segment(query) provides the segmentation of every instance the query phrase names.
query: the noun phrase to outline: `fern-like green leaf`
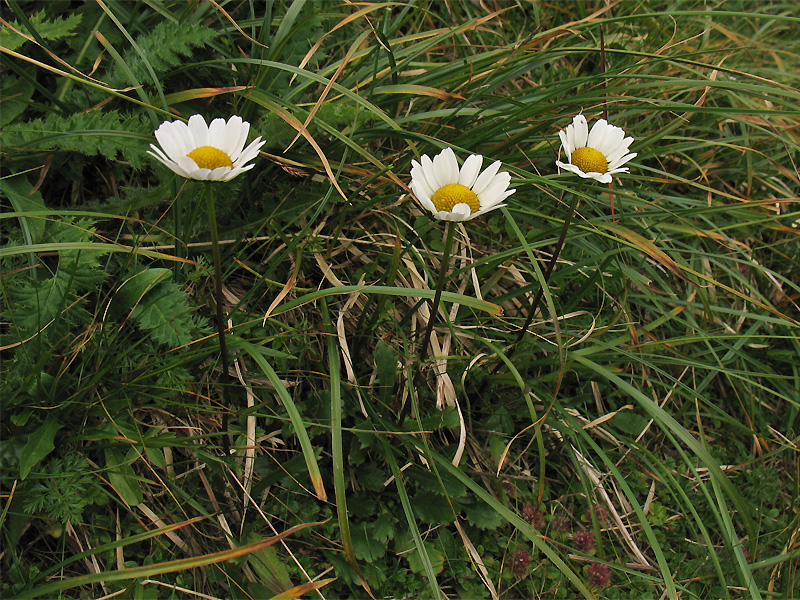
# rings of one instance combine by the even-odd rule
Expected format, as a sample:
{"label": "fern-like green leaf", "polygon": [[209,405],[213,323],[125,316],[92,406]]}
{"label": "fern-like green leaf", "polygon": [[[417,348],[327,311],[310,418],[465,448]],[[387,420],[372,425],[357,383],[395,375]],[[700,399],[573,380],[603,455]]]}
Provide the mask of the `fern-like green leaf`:
{"label": "fern-like green leaf", "polygon": [[189,343],[192,339],[192,332],[195,327],[192,317],[191,309],[186,305],[187,295],[180,286],[172,282],[165,282],[157,285],[148,292],[144,296],[131,313],[131,318],[135,320],[141,329],[149,331],[153,338],[160,343],[174,347]]}
{"label": "fern-like green leaf", "polygon": [[[46,20],[44,12],[40,11],[29,18],[30,23],[41,37],[48,41],[54,41],[74,35],[74,31],[80,23],[82,18],[82,14],[75,14],[62,18],[56,18],[52,20]],[[11,29],[30,35],[26,27],[15,20],[7,27],[0,28],[0,45],[10,50],[16,50],[29,40]]]}
{"label": "fern-like green leaf", "polygon": [[[169,21],[162,21],[151,31],[137,38],[136,43],[155,73],[159,74],[174,66],[180,65],[183,61],[182,57],[192,54],[193,48],[202,46],[217,35],[215,31],[199,24],[176,23]],[[139,82],[151,82],[151,77],[142,56],[132,48],[121,54],[125,65]],[[122,87],[132,84],[126,73],[120,65],[115,65],[104,79],[113,87]]]}
{"label": "fern-like green leaf", "polygon": [[[51,277],[36,279],[27,275],[17,277],[9,287],[12,304],[7,310],[12,326],[11,340],[21,342],[38,334],[43,337],[39,341],[58,339],[67,333],[72,326],[91,322],[91,317],[84,307],[85,300],[79,297],[78,293],[94,289],[109,275],[101,268],[100,259],[105,251],[66,250],[59,253],[58,265]],[[46,232],[46,241],[61,242],[89,242],[93,237],[90,221],[80,219],[73,221],[69,220],[59,223],[50,223]],[[36,268],[40,271],[46,268],[41,265]]]}
{"label": "fern-like green leaf", "polygon": [[44,118],[22,123],[11,124],[0,131],[0,148],[5,151],[34,150],[56,150],[78,153],[89,156],[100,154],[111,160],[116,160],[119,153],[136,168],[141,166],[148,144],[152,136],[152,127],[137,115],[122,115],[114,110],[103,112],[95,110],[90,112],[79,112],[65,117],[52,113]]}

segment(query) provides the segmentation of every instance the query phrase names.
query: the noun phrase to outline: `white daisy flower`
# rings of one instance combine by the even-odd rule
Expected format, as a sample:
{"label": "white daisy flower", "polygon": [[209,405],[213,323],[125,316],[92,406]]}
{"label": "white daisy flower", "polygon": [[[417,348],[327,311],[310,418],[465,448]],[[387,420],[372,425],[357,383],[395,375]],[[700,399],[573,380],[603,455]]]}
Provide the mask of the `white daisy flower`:
{"label": "white daisy flower", "polygon": [[489,211],[506,205],[500,203],[513,193],[515,189],[507,190],[511,177],[507,172],[498,172],[502,162],[496,161],[480,173],[483,157],[479,155],[470,155],[460,169],[455,154],[451,148],[446,148],[431,160],[426,154],[421,157],[421,164],[412,159],[411,179],[411,188],[418,201],[438,219],[452,221],[470,220]]}
{"label": "white daisy flower", "polygon": [[201,115],[194,115],[188,119],[188,124],[181,121],[163,122],[154,133],[161,147],[151,144],[152,151],[146,151],[180,176],[191,179],[214,181],[227,181],[252,168],[255,164],[244,164],[256,157],[261,147],[265,142],[259,136],[245,148],[244,145],[251,125],[238,116],[232,116],[227,122],[220,118],[214,119],[208,126]]}
{"label": "white daisy flower", "polygon": [[626,136],[622,128],[611,125],[604,119],[597,121],[589,132],[587,121],[584,115],[580,114],[573,118],[573,123],[567,126],[566,131],[559,131],[562,147],[568,159],[567,163],[556,160],[557,167],[573,172],[583,178],[591,178],[603,183],[611,183],[613,174],[629,171],[628,167],[621,167],[638,154],[629,152],[629,147],[635,138]]}

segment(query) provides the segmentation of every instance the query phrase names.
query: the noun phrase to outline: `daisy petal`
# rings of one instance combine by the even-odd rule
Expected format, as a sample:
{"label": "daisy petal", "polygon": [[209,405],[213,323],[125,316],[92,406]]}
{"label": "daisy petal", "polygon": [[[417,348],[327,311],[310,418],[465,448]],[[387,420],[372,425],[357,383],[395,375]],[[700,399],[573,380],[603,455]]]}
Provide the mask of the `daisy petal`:
{"label": "daisy petal", "polygon": [[579,148],[587,146],[588,134],[588,123],[583,113],[578,115],[573,118],[573,137],[572,141],[573,145],[573,150]]}
{"label": "daisy petal", "polygon": [[484,170],[477,178],[472,188],[473,192],[480,197],[483,191],[491,182],[497,173],[501,165],[501,161],[496,161]]}
{"label": "daisy petal", "polygon": [[[506,204],[496,204],[496,205],[482,209],[471,215],[470,219],[473,219],[477,217],[497,209],[507,206]],[[512,194],[515,190],[511,190]]]}
{"label": "daisy petal", "polygon": [[502,201],[502,194],[507,190],[511,177],[506,171],[497,175],[479,195],[481,208],[488,208]]}
{"label": "daisy petal", "polygon": [[453,217],[452,221],[453,220],[466,220],[470,218],[472,213],[471,208],[467,204],[461,203],[457,203],[450,212]]}
{"label": "daisy petal", "polygon": [[506,190],[512,176],[506,172],[498,173],[501,164],[498,160],[480,173],[483,157],[477,154],[470,155],[465,161],[462,167],[458,167],[458,160],[452,148],[446,148],[432,159],[426,155],[422,155],[419,162],[412,160],[410,189],[421,206],[430,212],[435,219],[454,221],[462,221],[469,220],[495,207],[513,192]]}
{"label": "daisy petal", "polygon": [[196,148],[208,145],[208,128],[203,117],[200,114],[191,116],[188,122],[188,127],[191,134],[191,138],[193,143],[192,147]]}
{"label": "daisy petal", "polygon": [[422,172],[432,190],[436,190],[444,185],[444,182],[440,183],[440,178],[438,177],[432,161],[426,154],[421,157],[421,162]]}
{"label": "daisy petal", "polygon": [[433,159],[433,164],[436,175],[439,182],[439,187],[453,183],[457,183],[459,174],[458,163],[454,153],[452,149],[448,147]]}
{"label": "daisy petal", "polygon": [[459,174],[458,183],[471,189],[475,182],[479,174],[483,161],[483,157],[480,155],[470,155],[464,163]]}
{"label": "daisy petal", "polygon": [[593,126],[589,134],[585,145],[598,150],[599,151],[607,133],[608,127],[608,122],[604,119],[599,119]]}
{"label": "daisy petal", "polygon": [[637,156],[637,153],[631,153],[619,158],[615,160],[609,164],[609,170],[617,169],[629,161]]}
{"label": "daisy petal", "polygon": [[412,182],[411,187],[418,199],[422,196],[431,197],[435,191],[431,187],[424,175],[422,167],[416,161],[412,161],[412,168],[411,172]]}
{"label": "daisy petal", "polygon": [[562,147],[568,159],[570,157],[574,149],[570,141],[569,140],[566,132],[560,129],[558,133],[560,139],[562,143]]}

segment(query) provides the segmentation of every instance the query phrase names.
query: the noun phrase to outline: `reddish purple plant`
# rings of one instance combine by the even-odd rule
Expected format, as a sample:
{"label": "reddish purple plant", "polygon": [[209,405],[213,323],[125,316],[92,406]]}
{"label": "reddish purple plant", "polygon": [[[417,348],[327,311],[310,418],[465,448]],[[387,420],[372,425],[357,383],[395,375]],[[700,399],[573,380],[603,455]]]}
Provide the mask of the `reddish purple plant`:
{"label": "reddish purple plant", "polygon": [[512,572],[518,577],[524,576],[527,572],[531,562],[531,556],[526,551],[520,551],[512,554],[511,559],[511,564]]}
{"label": "reddish purple plant", "polygon": [[516,497],[516,489],[514,485],[509,481],[503,481],[502,486],[508,498],[513,499]]}
{"label": "reddish purple plant", "polygon": [[540,530],[543,526],[543,513],[535,508],[530,504],[526,504],[522,510],[522,518],[527,522],[535,529]]}
{"label": "reddish purple plant", "polygon": [[[606,523],[609,517],[609,513],[606,508],[598,504],[594,505],[594,511],[597,517],[598,521],[601,525]],[[584,514],[584,520],[588,522],[592,521],[592,508],[587,508]]]}
{"label": "reddish purple plant", "polygon": [[588,530],[583,530],[573,534],[573,540],[579,549],[585,552],[588,552],[594,548],[595,544],[595,539],[592,531]]}
{"label": "reddish purple plant", "polygon": [[609,566],[598,562],[593,562],[588,566],[587,570],[589,582],[593,585],[599,588],[603,588],[607,586],[610,580],[611,571]]}
{"label": "reddish purple plant", "polygon": [[562,515],[556,516],[552,522],[552,529],[557,532],[564,532],[570,530],[570,521],[567,517]]}

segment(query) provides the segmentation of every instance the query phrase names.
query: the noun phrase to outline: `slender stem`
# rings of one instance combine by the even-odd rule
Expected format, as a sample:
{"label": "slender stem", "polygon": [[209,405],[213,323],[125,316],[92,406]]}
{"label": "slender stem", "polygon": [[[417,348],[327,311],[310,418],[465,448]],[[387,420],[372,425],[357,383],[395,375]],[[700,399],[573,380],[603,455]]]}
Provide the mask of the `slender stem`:
{"label": "slender stem", "polygon": [[533,300],[526,319],[525,323],[519,331],[516,339],[511,346],[507,355],[507,359],[512,357],[519,343],[523,338],[529,327],[535,314],[544,292],[544,289],[548,282],[564,244],[569,227],[576,211],[579,198],[578,194],[574,194],[570,204],[568,214],[563,224],[560,236],[557,242],[543,276],[543,282]]}
{"label": "slender stem", "polygon": [[[231,406],[229,399],[229,362],[225,335],[226,323],[223,308],[221,257],[215,210],[214,189],[215,183],[208,181],[205,185],[206,189],[207,210],[213,251],[214,269],[216,317],[221,358],[222,368],[221,384],[224,403],[226,408]],[[223,416],[223,430],[227,430],[228,413],[226,409]],[[227,436],[223,435],[223,439],[227,449]]]}
{"label": "slender stem", "polygon": [[456,225],[454,221],[449,221],[445,240],[444,247],[433,303],[431,307],[427,326],[420,349],[419,358],[418,362],[420,370],[423,362],[427,359],[429,342],[433,329],[440,302],[441,296],[449,265],[449,261]]}
{"label": "slender stem", "polygon": [[[449,265],[449,261],[456,227],[456,223],[449,220],[444,246],[433,302],[430,310],[428,322],[419,350],[418,365],[412,385],[416,385],[420,379],[420,375],[424,361],[426,360],[428,353],[428,348],[440,302],[443,289]],[[398,418],[398,426],[402,425],[408,413],[411,402],[411,398],[402,408]]]}

